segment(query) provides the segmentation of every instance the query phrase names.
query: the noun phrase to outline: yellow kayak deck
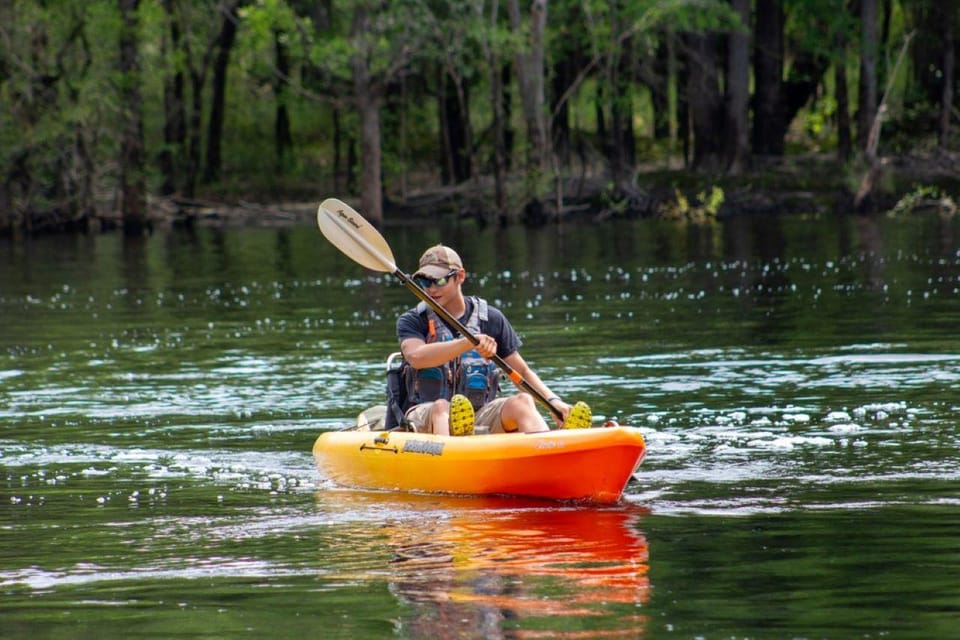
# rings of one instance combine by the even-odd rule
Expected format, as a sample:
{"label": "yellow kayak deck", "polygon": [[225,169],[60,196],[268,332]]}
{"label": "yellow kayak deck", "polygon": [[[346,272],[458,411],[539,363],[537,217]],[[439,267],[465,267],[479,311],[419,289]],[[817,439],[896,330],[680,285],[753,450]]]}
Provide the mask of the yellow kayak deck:
{"label": "yellow kayak deck", "polygon": [[645,444],[638,428],[615,426],[600,428],[557,430],[534,434],[494,434],[454,437],[398,431],[334,431],[322,433],[315,442],[313,454],[320,473],[338,485],[377,490],[475,495],[512,495],[551,499],[612,503],[619,500],[627,483],[645,455]]}

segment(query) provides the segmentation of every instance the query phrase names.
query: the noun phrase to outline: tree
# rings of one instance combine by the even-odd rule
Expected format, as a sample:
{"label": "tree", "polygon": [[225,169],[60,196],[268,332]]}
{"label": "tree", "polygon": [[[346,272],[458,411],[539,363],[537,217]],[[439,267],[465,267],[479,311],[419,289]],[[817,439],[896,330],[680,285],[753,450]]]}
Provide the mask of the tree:
{"label": "tree", "polygon": [[894,66],[887,79],[887,85],[882,98],[870,127],[863,153],[867,169],[862,179],[854,198],[854,207],[856,211],[863,212],[872,208],[871,198],[874,186],[878,180],[882,167],[878,155],[880,135],[883,122],[889,110],[889,99],[892,93],[897,75],[916,32],[909,32],[905,38]]}
{"label": "tree", "polygon": [[545,115],[545,97],[544,88],[545,68],[544,64],[546,40],[545,35],[548,5],[547,0],[531,0],[528,13],[521,12],[518,0],[506,0],[511,28],[515,34],[524,34],[525,45],[515,53],[515,67],[521,106],[527,134],[527,167],[526,172],[529,194],[532,199],[539,199],[540,193],[539,180],[546,172],[551,154],[550,142]]}
{"label": "tree", "polygon": [[722,162],[721,158],[723,137],[715,133],[722,129],[724,112],[717,62],[716,38],[710,34],[688,33],[685,38],[688,73],[687,93],[690,107],[692,130],[694,141],[693,168],[715,170],[720,169]]}
{"label": "tree", "polygon": [[[186,2],[182,0],[171,0],[167,13],[172,22],[178,23],[180,50],[170,51],[176,61],[175,69],[178,73],[181,63],[190,80],[190,107],[187,120],[187,149],[183,191],[188,198],[195,195],[197,180],[201,170],[202,142],[203,95],[208,74],[214,61],[214,54],[218,53],[215,85],[211,108],[211,117],[207,148],[208,155],[212,150],[214,166],[208,162],[205,171],[216,173],[219,163],[220,134],[222,128],[223,97],[229,48],[232,43],[231,29],[235,31],[237,0],[218,0],[214,3],[209,0],[205,3]],[[167,121],[174,132],[177,106],[174,100],[167,115]],[[225,51],[221,44],[225,39],[228,46]]]}
{"label": "tree", "polygon": [[[677,105],[676,128],[693,167],[734,173],[748,169],[751,153],[785,154],[788,130],[824,149],[834,132],[816,123],[834,121],[838,156],[848,158],[854,107],[858,148],[869,131],[877,84],[890,78],[882,51],[911,28],[919,35],[907,56],[912,73],[896,86],[905,90],[904,110],[889,113],[898,145],[921,139],[947,150],[955,133],[957,4],[948,0],[607,0],[205,0],[122,1],[0,0],[0,228],[84,227],[108,207],[135,211],[152,183],[162,195],[215,189],[224,177],[235,183],[294,178],[343,191],[360,197],[364,214],[381,222],[385,194],[406,194],[408,166],[435,182],[491,177],[491,206],[503,220],[521,216],[522,204],[538,203],[541,221],[564,212],[566,180],[578,161],[585,177],[589,167],[617,192],[603,194],[618,202],[646,202],[636,179],[636,156],[644,135],[662,139],[670,130],[669,104]],[[856,89],[848,103],[846,70],[862,64]],[[508,195],[509,171],[521,176],[519,199]],[[264,147],[276,148],[275,171],[264,171]],[[810,115],[801,128],[795,120],[802,109]],[[541,204],[552,190],[555,209]],[[832,64],[833,82],[823,81]]]}
{"label": "tree", "polygon": [[757,0],[754,33],[754,118],[752,139],[753,152],[764,155],[779,155],[783,153],[782,127],[783,64],[784,52],[783,29],[784,18],[780,0]]}
{"label": "tree", "polygon": [[159,155],[159,163],[163,180],[160,187],[160,195],[169,195],[177,191],[178,185],[178,177],[184,166],[184,154],[186,138],[185,80],[182,66],[176,63],[176,56],[181,50],[181,26],[176,14],[175,0],[163,0],[163,6],[165,19],[163,33],[161,37],[161,52],[164,63],[163,86],[164,119],[163,134],[163,146]]}
{"label": "tree", "polygon": [[942,151],[946,150],[950,139],[952,112],[953,108],[954,82],[956,72],[954,26],[956,11],[953,0],[941,0],[938,4],[942,18],[943,65],[942,80],[942,91],[940,103],[940,113],[938,131],[938,148]]}
{"label": "tree", "polygon": [[859,104],[857,118],[857,136],[859,148],[863,151],[867,149],[870,131],[877,114],[878,86],[877,66],[878,52],[878,11],[877,0],[860,0],[861,43],[860,54]]}
{"label": "tree", "polygon": [[221,145],[224,122],[226,82],[230,52],[235,40],[239,18],[238,14],[239,0],[233,0],[218,7],[222,15],[220,30],[215,42],[216,46],[216,55],[214,59],[211,104],[208,126],[206,165],[204,173],[204,181],[209,183],[219,178],[221,167]]}
{"label": "tree", "polygon": [[431,73],[435,78],[438,140],[442,184],[454,184],[469,179],[473,172],[474,134],[471,123],[470,94],[472,83],[476,75],[479,42],[484,40],[482,14],[476,14],[477,7],[472,0],[446,0],[431,3],[426,27],[429,33],[423,59],[433,61]]}
{"label": "tree", "polygon": [[282,174],[288,163],[288,157],[292,149],[293,145],[290,117],[285,98],[285,90],[287,86],[287,80],[290,76],[291,70],[285,31],[277,28],[273,31],[276,67],[278,73],[272,84],[276,101],[274,131],[274,138],[276,158],[276,170],[278,174]]}
{"label": "tree", "polygon": [[824,45],[825,33],[827,43],[831,42],[831,20],[835,23],[844,12],[836,7],[834,0],[809,0],[788,4],[792,12],[791,21],[796,26],[789,34],[785,31],[786,19],[784,8],[788,3],[784,0],[757,0],[754,33],[754,117],[752,143],[754,153],[779,156],[784,154],[786,133],[796,115],[815,95],[818,87],[831,62],[830,47]]}
{"label": "tree", "polygon": [[328,89],[336,100],[352,105],[359,119],[360,161],[360,201],[362,214],[375,225],[381,225],[383,221],[382,151],[380,110],[389,87],[408,70],[412,57],[420,51],[426,34],[418,28],[428,20],[424,5],[416,0],[395,0],[389,4],[370,0],[351,0],[338,7],[347,23],[346,29],[336,29],[323,40],[316,40],[311,57],[319,72],[328,79]]}
{"label": "tree", "polygon": [[[611,46],[612,54],[609,58],[609,63],[604,66],[604,84],[606,88],[605,94],[608,99],[609,126],[604,144],[611,171],[611,179],[615,185],[623,185],[632,181],[633,168],[636,163],[636,142],[633,125],[632,85],[634,79],[636,35],[630,35],[624,38],[620,46]],[[610,16],[612,34],[626,33],[626,26],[620,23],[627,16],[622,16],[618,13]]]}
{"label": "tree", "polygon": [[381,167],[382,161],[380,109],[385,88],[384,83],[373,75],[370,68],[371,59],[370,55],[372,44],[367,38],[372,31],[371,7],[360,1],[355,7],[351,35],[356,43],[361,43],[353,53],[351,60],[353,87],[353,98],[360,120],[361,178],[360,182],[361,198],[361,209],[376,226],[383,224]]}
{"label": "tree", "polygon": [[750,147],[749,138],[749,79],[750,0],[731,0],[731,6],[740,19],[740,25],[732,28],[727,37],[728,54],[726,75],[727,79],[727,87],[725,117],[726,125],[726,137],[724,141],[724,154],[727,171],[732,174],[740,174],[749,164]]}
{"label": "tree", "polygon": [[504,92],[503,67],[499,53],[499,43],[497,25],[499,18],[499,0],[492,0],[490,4],[489,16],[484,15],[484,0],[474,0],[474,11],[481,25],[479,43],[485,61],[491,113],[491,163],[494,180],[494,200],[496,211],[504,219],[507,213],[506,172],[508,160],[506,113]]}
{"label": "tree", "polygon": [[[43,6],[33,3],[10,3],[2,7],[3,18],[0,22],[0,128],[0,198],[7,203],[6,215],[11,224],[30,229],[36,227],[84,227],[94,211],[94,190],[103,165],[95,157],[99,140],[107,134],[109,100],[89,101],[89,95],[102,96],[108,92],[106,66],[110,72],[116,72],[115,2],[99,7],[105,11],[85,11],[83,6]],[[103,29],[108,21],[112,28],[109,38],[93,39],[89,32]]]}
{"label": "tree", "polygon": [[834,64],[835,74],[834,78],[835,94],[837,104],[836,117],[837,139],[837,158],[842,163],[848,162],[852,154],[852,142],[846,68],[847,36],[844,30],[839,30],[836,39],[836,49],[837,53]]}
{"label": "tree", "polygon": [[121,20],[119,51],[121,131],[119,163],[120,167],[120,198],[124,232],[129,235],[141,235],[146,225],[146,196],[143,121],[141,87],[141,72],[138,45],[138,14],[139,0],[118,0]]}

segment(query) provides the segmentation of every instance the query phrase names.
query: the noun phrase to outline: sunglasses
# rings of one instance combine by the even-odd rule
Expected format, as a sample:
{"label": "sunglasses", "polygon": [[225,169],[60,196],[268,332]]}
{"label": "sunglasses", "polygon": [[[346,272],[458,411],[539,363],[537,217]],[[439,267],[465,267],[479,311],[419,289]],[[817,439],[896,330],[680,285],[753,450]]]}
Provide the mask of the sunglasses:
{"label": "sunglasses", "polygon": [[430,286],[443,287],[459,272],[456,268],[444,276],[437,278],[432,278],[421,276],[414,278],[414,282],[422,288],[425,289],[429,288]]}

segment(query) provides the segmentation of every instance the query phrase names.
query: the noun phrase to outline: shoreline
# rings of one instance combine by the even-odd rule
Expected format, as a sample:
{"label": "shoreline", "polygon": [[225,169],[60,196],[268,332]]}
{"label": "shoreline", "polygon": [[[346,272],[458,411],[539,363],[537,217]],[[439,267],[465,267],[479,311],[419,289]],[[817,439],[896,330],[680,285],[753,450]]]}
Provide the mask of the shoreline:
{"label": "shoreline", "polygon": [[[821,154],[780,158],[754,158],[753,169],[735,176],[684,170],[648,168],[637,172],[629,183],[613,189],[608,178],[584,174],[563,179],[563,210],[548,201],[512,205],[517,212],[507,217],[489,210],[494,186],[487,176],[451,186],[432,185],[412,190],[403,197],[389,192],[383,202],[385,225],[431,219],[439,215],[486,224],[537,226],[577,220],[600,222],[610,219],[655,217],[702,222],[745,215],[764,216],[799,214],[852,214],[859,169],[853,164],[842,166],[833,158]],[[148,229],[201,226],[282,226],[311,223],[319,202],[332,193],[318,193],[315,200],[300,200],[311,188],[308,184],[289,199],[257,193],[231,197],[203,195],[193,198],[148,195]],[[932,153],[885,157],[882,161],[882,174],[865,213],[928,210],[955,215],[960,197],[960,153]],[[122,221],[113,195],[102,197],[93,215],[65,220],[52,211],[33,220],[29,228],[15,227],[0,235],[12,236],[54,233],[107,232],[120,229]],[[358,207],[358,197],[339,195],[342,200]]]}

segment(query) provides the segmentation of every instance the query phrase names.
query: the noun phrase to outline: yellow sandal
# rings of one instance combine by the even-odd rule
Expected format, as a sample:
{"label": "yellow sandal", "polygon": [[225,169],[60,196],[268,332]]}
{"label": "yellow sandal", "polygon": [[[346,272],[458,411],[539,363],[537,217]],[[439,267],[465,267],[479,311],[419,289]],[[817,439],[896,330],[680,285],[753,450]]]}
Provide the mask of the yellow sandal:
{"label": "yellow sandal", "polygon": [[563,425],[564,429],[589,428],[592,424],[592,412],[589,406],[584,401],[578,401],[571,409]]}
{"label": "yellow sandal", "polygon": [[451,397],[449,413],[449,430],[451,436],[460,436],[473,435],[474,431],[475,413],[472,405],[469,399],[459,393]]}

